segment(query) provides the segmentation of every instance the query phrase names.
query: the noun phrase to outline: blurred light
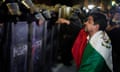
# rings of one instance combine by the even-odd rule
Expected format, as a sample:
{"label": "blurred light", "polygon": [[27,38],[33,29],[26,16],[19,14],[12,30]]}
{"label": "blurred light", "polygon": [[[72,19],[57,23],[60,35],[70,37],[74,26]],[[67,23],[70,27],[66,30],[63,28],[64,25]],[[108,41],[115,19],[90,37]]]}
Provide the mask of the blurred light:
{"label": "blurred light", "polygon": [[86,10],[88,8],[84,7],[83,6],[83,10]]}
{"label": "blurred light", "polygon": [[87,14],[89,11],[89,9],[85,7],[83,7],[83,11],[84,9]]}
{"label": "blurred light", "polygon": [[89,11],[89,9],[86,9],[86,13],[90,12]]}
{"label": "blurred light", "polygon": [[5,0],[2,1],[5,2]]}
{"label": "blurred light", "polygon": [[88,5],[88,9],[92,9],[96,6],[92,4],[90,5]]}
{"label": "blurred light", "polygon": [[83,7],[83,11],[84,9],[87,14],[89,11],[89,9],[85,7]]}
{"label": "blurred light", "polygon": [[116,2],[114,1],[112,1],[112,6],[116,4]]}
{"label": "blurred light", "polygon": [[103,7],[98,6],[97,8],[101,9]]}
{"label": "blurred light", "polygon": [[27,5],[25,1],[22,1],[23,4],[28,8],[30,8],[28,4]]}

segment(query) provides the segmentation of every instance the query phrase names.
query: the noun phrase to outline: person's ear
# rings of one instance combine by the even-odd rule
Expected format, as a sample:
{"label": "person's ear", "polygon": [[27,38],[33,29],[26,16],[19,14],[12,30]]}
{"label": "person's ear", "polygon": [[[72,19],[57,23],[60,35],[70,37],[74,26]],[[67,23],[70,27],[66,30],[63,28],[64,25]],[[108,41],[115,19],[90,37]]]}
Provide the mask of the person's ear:
{"label": "person's ear", "polygon": [[96,30],[97,28],[99,31],[99,26],[100,28],[99,24],[96,24],[95,28],[96,26]]}

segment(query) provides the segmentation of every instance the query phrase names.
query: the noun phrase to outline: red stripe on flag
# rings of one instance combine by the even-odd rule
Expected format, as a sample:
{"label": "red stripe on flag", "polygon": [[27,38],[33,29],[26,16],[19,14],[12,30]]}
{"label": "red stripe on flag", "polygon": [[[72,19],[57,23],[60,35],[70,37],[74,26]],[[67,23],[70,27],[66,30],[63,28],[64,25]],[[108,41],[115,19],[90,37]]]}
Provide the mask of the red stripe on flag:
{"label": "red stripe on flag", "polygon": [[77,66],[77,68],[79,68],[81,60],[84,50],[85,47],[87,42],[87,33],[83,30],[85,29],[81,29],[73,45],[72,50],[72,54],[74,59]]}

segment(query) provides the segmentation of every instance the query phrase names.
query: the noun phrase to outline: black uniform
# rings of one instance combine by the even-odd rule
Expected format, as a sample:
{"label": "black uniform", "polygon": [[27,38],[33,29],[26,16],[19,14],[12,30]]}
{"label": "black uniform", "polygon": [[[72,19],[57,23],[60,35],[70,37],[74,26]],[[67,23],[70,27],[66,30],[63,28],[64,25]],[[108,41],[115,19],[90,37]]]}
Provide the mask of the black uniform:
{"label": "black uniform", "polygon": [[73,14],[69,20],[70,20],[70,25],[62,24],[60,30],[60,43],[61,53],[62,63],[63,61],[64,65],[68,65],[66,66],[71,65],[70,61],[72,60],[72,55],[71,50],[75,39],[79,31],[82,27],[82,26],[81,22],[77,14]]}
{"label": "black uniform", "polygon": [[113,59],[113,68],[114,72],[120,72],[120,67],[119,69],[120,65],[120,52],[119,47],[120,49],[120,42],[119,44],[120,40],[120,26],[119,28],[115,28],[108,32],[108,34],[111,40],[112,45],[112,49]]}

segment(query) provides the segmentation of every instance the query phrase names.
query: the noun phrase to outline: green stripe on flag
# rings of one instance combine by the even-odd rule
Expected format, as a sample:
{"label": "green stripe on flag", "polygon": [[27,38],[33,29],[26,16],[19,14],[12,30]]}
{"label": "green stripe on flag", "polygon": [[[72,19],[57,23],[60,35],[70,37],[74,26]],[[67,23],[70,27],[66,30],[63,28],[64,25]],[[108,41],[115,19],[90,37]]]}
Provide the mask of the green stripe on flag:
{"label": "green stripe on flag", "polygon": [[111,72],[107,66],[103,57],[93,48],[89,42],[88,43],[84,51],[81,64],[79,69],[78,72]]}

